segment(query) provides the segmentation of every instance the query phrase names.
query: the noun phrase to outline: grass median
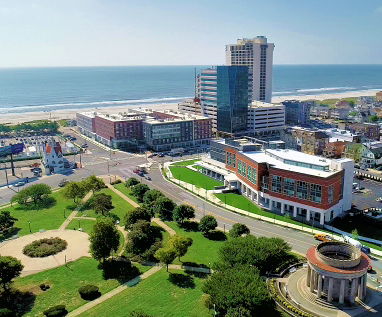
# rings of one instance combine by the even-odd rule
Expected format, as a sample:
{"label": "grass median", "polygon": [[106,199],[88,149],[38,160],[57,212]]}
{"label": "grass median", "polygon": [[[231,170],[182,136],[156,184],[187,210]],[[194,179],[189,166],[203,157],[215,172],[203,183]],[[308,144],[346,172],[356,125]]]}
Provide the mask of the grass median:
{"label": "grass median", "polygon": [[215,186],[222,186],[224,182],[218,181],[203,174],[192,170],[188,168],[184,167],[174,166],[170,166],[171,174],[172,172],[173,177],[177,179],[193,185],[197,187],[202,188],[209,190],[211,190],[215,188]]}

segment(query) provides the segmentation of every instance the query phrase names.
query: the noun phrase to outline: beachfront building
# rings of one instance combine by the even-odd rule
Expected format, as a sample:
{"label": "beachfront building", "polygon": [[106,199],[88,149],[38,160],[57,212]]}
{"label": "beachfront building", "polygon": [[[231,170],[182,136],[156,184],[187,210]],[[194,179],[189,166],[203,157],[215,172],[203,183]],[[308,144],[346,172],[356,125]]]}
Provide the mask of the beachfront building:
{"label": "beachfront building", "polygon": [[280,130],[285,129],[285,109],[284,105],[280,104],[273,104],[257,101],[253,101],[248,110],[247,129],[248,134],[254,136],[263,137],[279,135]]}
{"label": "beachfront building", "polygon": [[[263,208],[278,214],[286,214],[294,219],[309,223],[322,225],[331,221],[351,208],[354,162],[350,159],[329,159],[307,154],[292,150],[282,149],[267,149],[255,143],[251,144],[241,144],[235,147],[223,140],[211,141],[211,157],[198,164],[202,166],[203,173],[224,179],[224,183],[228,188],[237,190]],[[220,143],[219,147],[214,145]]]}
{"label": "beachfront building", "polygon": [[177,114],[166,118],[159,116],[157,111],[156,116],[148,117],[143,123],[143,135],[146,145],[151,149],[155,151],[164,151],[177,148],[203,147],[207,147],[212,136],[212,119],[202,116],[188,114],[182,115]]}
{"label": "beachfront building", "polygon": [[249,87],[248,91],[249,95],[249,100],[255,100],[267,102],[271,102],[272,96],[272,83],[273,59],[274,43],[267,43],[267,38],[263,36],[258,36],[251,39],[246,38],[238,39],[236,44],[232,44],[226,45],[226,65],[233,66],[247,66],[249,70]]}
{"label": "beachfront building", "polygon": [[382,91],[380,91],[376,93],[376,101],[378,102],[382,102]]}
{"label": "beachfront building", "polygon": [[82,112],[80,113],[76,113],[76,118],[77,126],[80,132],[84,135],[93,138],[94,140],[96,135],[95,130],[95,118],[97,114],[97,112]]}
{"label": "beachfront building", "polygon": [[248,67],[244,66],[218,66],[202,70],[197,79],[199,95],[197,96],[200,100],[201,110],[202,115],[212,119],[212,127],[214,132],[229,135],[236,135],[245,132],[247,128],[248,100]]}
{"label": "beachfront building", "polygon": [[291,125],[297,125],[301,126],[308,125],[310,120],[310,111],[311,107],[315,104],[313,103],[315,102],[309,101],[287,100],[282,102],[285,108],[285,118],[286,124]]}
{"label": "beachfront building", "polygon": [[135,149],[143,138],[143,131],[142,126],[143,118],[141,115],[134,113],[122,113],[118,114],[98,114],[95,118],[95,126],[96,140],[112,148],[124,150]]}

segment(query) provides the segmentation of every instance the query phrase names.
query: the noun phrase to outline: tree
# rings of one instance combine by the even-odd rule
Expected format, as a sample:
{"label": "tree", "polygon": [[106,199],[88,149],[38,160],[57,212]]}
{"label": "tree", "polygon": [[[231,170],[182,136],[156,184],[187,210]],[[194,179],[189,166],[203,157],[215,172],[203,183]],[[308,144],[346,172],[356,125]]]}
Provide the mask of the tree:
{"label": "tree", "polygon": [[5,291],[9,290],[9,287],[12,282],[12,280],[20,275],[24,267],[19,260],[13,257],[9,256],[0,256],[0,283],[2,287]]}
{"label": "tree", "polygon": [[48,195],[51,194],[51,189],[48,185],[44,184],[36,184],[28,187],[22,190],[14,196],[12,197],[12,201],[20,204],[23,205],[27,204],[29,201],[33,201],[35,205],[40,202],[47,198]]}
{"label": "tree", "polygon": [[180,261],[180,257],[184,256],[187,252],[188,248],[192,245],[193,241],[190,237],[186,237],[179,235],[173,235],[175,236],[171,236],[168,242],[168,247],[174,250],[176,255]]}
{"label": "tree", "polygon": [[96,213],[100,213],[105,217],[107,213],[114,208],[113,204],[112,203],[112,198],[111,196],[104,193],[98,193],[93,196],[91,202],[91,206],[94,210]]}
{"label": "tree", "polygon": [[229,232],[230,237],[235,238],[240,237],[240,236],[249,234],[250,232],[249,228],[245,225],[240,223],[235,223],[237,224],[234,224]]}
{"label": "tree", "polygon": [[378,122],[379,118],[377,115],[371,115],[373,116],[369,116],[369,121],[372,122]]}
{"label": "tree", "polygon": [[45,198],[47,197],[47,195],[51,194],[51,189],[48,185],[44,184],[34,184],[36,185],[32,185],[25,189],[23,190],[27,191],[28,194],[31,200],[36,204],[41,201]]}
{"label": "tree", "polygon": [[172,220],[172,213],[176,205],[175,204],[172,200],[166,197],[162,197],[157,199],[154,207],[154,212],[158,215],[160,219],[165,220]]}
{"label": "tree", "polygon": [[176,253],[174,249],[170,248],[161,248],[155,252],[155,257],[162,263],[166,265],[166,270],[168,273],[168,265],[173,262],[176,257]]}
{"label": "tree", "polygon": [[150,188],[145,184],[138,184],[131,187],[131,191],[134,196],[136,197],[139,202],[143,202],[143,197],[146,192],[150,190]]}
{"label": "tree", "polygon": [[11,216],[10,212],[6,210],[2,210],[0,213],[0,234],[7,234],[12,228],[14,224],[18,219]]}
{"label": "tree", "polygon": [[199,227],[198,225],[199,230],[205,234],[207,234],[211,231],[215,229],[217,227],[217,223],[216,219],[212,216],[211,215],[207,215],[203,217],[202,217],[199,223]]}
{"label": "tree", "polygon": [[125,186],[129,188],[134,186],[140,183],[139,180],[134,177],[129,178],[125,183]]}
{"label": "tree", "polygon": [[119,233],[113,222],[111,218],[99,218],[93,227],[93,231],[90,235],[90,250],[93,257],[94,258],[99,261],[104,262],[105,259],[110,256],[113,251],[116,252],[118,249],[120,243],[119,239],[120,239]]}
{"label": "tree", "polygon": [[76,182],[70,182],[64,187],[63,192],[64,197],[69,199],[73,199],[74,202],[76,202],[78,198],[83,198],[85,195],[86,190],[83,185],[83,184]]}
{"label": "tree", "polygon": [[353,239],[358,240],[359,236],[358,231],[357,229],[353,229],[351,232],[352,236]]}
{"label": "tree", "polygon": [[189,205],[184,204],[176,206],[173,212],[173,217],[175,221],[179,224],[184,224],[184,222],[189,220],[190,219],[195,217],[195,211],[193,207]]}
{"label": "tree", "polygon": [[263,275],[267,272],[271,272],[275,270],[283,263],[287,260],[290,260],[291,255],[289,253],[291,247],[283,240],[279,238],[256,237],[248,234],[247,236],[235,238],[227,241],[223,245],[219,250],[218,255],[218,263],[216,263],[216,269],[222,269],[231,267],[233,268],[239,265],[248,265],[256,267],[259,269],[261,275]]}
{"label": "tree", "polygon": [[151,189],[144,193],[143,200],[144,204],[149,205],[150,205],[155,202],[158,198],[163,197],[163,195],[160,191],[155,189]]}
{"label": "tree", "polygon": [[250,311],[250,315],[246,314],[242,316],[269,316],[268,312],[273,308],[273,302],[269,295],[266,285],[257,268],[245,265],[240,265],[236,267],[214,272],[202,287],[203,291],[211,296],[212,303],[215,304],[215,308],[218,313],[225,316],[229,311],[231,316],[240,316],[232,313],[242,310],[242,311]]}
{"label": "tree", "polygon": [[83,181],[84,183],[84,187],[85,187],[87,191],[92,191],[93,194],[103,188],[105,188],[105,184],[103,180],[95,176],[96,175],[92,175],[88,177]]}
{"label": "tree", "polygon": [[151,212],[144,207],[138,207],[126,213],[125,222],[125,229],[130,230],[135,223],[140,220],[144,220],[150,222],[152,216]]}
{"label": "tree", "polygon": [[153,226],[147,221],[143,220],[139,220],[134,224],[133,224],[129,233],[128,238],[126,244],[126,252],[128,257],[132,258],[137,257],[141,259],[148,260],[152,260],[152,256],[156,250],[161,246],[160,242],[162,238],[161,233],[158,227]]}

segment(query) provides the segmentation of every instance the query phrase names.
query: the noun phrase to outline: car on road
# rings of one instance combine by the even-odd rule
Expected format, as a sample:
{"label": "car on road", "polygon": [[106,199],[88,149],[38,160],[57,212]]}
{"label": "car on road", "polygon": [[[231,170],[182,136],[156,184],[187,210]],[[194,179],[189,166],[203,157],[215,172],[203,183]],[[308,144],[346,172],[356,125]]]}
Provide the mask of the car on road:
{"label": "car on road", "polygon": [[80,146],[83,148],[87,148],[88,147],[87,143],[85,143]]}
{"label": "car on road", "polygon": [[15,187],[20,187],[26,184],[26,182],[24,181],[18,181],[20,182],[16,182],[16,183],[12,185]]}
{"label": "car on road", "polygon": [[62,179],[59,183],[58,186],[60,187],[64,187],[65,186],[70,182],[66,179]]}
{"label": "car on road", "polygon": [[376,197],[376,202],[382,202],[382,197],[378,197],[377,199]]}
{"label": "car on road", "polygon": [[315,239],[323,242],[327,242],[334,241],[334,239],[328,235],[326,234],[315,234],[314,237]]}
{"label": "car on road", "polygon": [[146,179],[150,181],[151,181],[151,177],[149,176],[147,176]]}
{"label": "car on road", "polygon": [[166,155],[164,153],[160,153],[159,152],[158,157],[164,157]]}

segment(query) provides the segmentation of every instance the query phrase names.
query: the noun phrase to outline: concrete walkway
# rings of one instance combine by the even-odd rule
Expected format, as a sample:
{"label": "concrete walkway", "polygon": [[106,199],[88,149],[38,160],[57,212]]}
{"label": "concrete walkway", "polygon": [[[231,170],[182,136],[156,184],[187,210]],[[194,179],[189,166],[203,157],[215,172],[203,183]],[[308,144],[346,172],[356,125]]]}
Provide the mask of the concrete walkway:
{"label": "concrete walkway", "polygon": [[115,188],[114,187],[113,185],[107,184],[106,185],[106,186],[130,204],[134,207],[139,207],[139,204],[134,201],[124,194]]}
{"label": "concrete walkway", "polygon": [[[66,219],[61,225],[58,230],[60,230],[61,231],[66,229],[66,228],[73,219],[77,216],[78,211],[76,208]],[[88,192],[82,200],[82,203],[84,203],[88,200],[89,200],[92,195],[92,192]]]}
{"label": "concrete walkway", "polygon": [[155,266],[151,268],[151,269],[144,273],[123,284],[109,292],[90,302],[74,310],[67,315],[69,317],[77,316],[86,311],[107,300],[120,293],[129,287],[131,287],[139,283],[140,281],[145,279],[159,271],[163,267],[159,266]]}
{"label": "concrete walkway", "polygon": [[176,231],[170,227],[161,220],[158,218],[154,218],[151,220],[167,231],[170,235],[171,236],[172,236],[176,234]]}

